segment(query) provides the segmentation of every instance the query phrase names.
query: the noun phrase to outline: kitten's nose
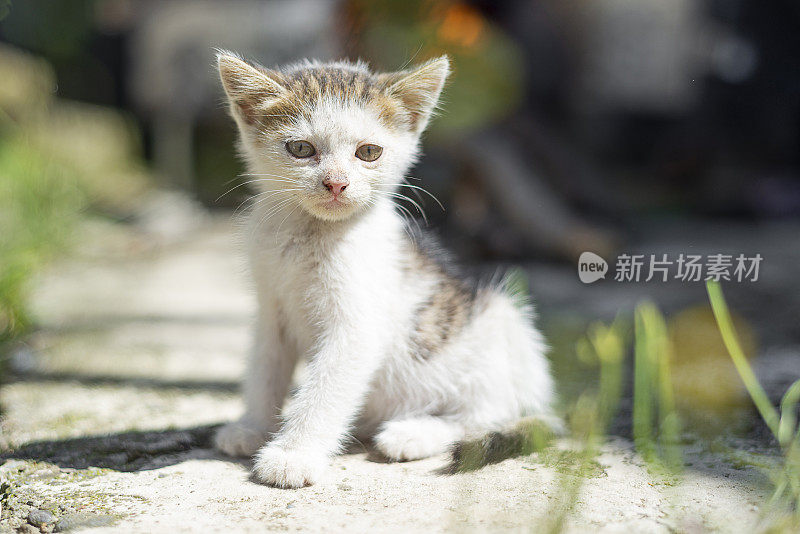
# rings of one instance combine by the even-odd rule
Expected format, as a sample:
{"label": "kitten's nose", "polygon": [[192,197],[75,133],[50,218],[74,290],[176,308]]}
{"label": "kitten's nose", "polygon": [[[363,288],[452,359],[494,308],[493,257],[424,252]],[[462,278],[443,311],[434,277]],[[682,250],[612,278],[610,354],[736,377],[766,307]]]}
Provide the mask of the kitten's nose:
{"label": "kitten's nose", "polygon": [[346,188],[349,184],[349,181],[345,177],[341,176],[337,176],[335,177],[331,177],[325,178],[322,182],[325,188],[332,192],[335,197],[342,193]]}

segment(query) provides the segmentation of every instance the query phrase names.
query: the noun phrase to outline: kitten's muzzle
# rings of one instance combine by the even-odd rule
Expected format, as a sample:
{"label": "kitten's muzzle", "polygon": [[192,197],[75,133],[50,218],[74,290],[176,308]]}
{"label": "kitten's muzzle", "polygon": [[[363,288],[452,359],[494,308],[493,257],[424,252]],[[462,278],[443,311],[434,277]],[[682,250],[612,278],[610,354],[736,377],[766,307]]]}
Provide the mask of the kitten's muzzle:
{"label": "kitten's muzzle", "polygon": [[335,198],[343,192],[349,184],[349,182],[346,177],[340,176],[335,177],[328,177],[323,179],[322,183],[324,187],[332,193]]}

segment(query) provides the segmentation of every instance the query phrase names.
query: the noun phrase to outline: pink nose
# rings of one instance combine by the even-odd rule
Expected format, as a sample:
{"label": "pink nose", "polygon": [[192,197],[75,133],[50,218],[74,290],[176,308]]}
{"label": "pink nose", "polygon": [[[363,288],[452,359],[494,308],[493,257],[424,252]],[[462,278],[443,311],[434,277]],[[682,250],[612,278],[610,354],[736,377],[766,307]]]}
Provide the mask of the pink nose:
{"label": "pink nose", "polygon": [[325,178],[322,182],[325,188],[332,192],[335,197],[342,193],[346,188],[349,184],[349,182],[346,178],[342,177],[334,177],[330,178]]}

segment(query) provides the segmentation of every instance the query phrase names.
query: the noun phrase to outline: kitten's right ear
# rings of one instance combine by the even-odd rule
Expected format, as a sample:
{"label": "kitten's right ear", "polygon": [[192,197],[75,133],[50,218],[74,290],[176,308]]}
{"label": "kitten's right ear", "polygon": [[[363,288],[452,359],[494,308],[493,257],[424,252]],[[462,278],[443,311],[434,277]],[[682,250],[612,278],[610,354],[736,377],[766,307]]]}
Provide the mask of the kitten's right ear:
{"label": "kitten's right ear", "polygon": [[379,75],[379,78],[386,87],[389,93],[398,97],[408,112],[412,130],[419,133],[424,130],[437,103],[445,82],[450,72],[450,65],[448,56],[444,55],[409,70]]}
{"label": "kitten's right ear", "polygon": [[236,113],[248,124],[254,124],[257,120],[258,112],[267,109],[271,102],[278,99],[286,89],[279,83],[279,77],[278,73],[258,68],[246,62],[237,56],[220,50],[217,55],[217,60],[220,77],[231,106],[232,113]]}

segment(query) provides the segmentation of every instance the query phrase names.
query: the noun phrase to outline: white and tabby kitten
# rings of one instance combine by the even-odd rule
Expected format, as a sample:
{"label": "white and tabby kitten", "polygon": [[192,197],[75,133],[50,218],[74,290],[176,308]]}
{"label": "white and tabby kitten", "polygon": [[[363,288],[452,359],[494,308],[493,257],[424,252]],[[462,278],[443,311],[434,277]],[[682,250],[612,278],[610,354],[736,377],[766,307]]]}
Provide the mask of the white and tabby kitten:
{"label": "white and tabby kitten", "polygon": [[[241,139],[241,151],[257,191],[246,233],[250,265],[256,283],[259,308],[254,345],[245,382],[246,412],[239,421],[223,427],[216,436],[216,447],[231,455],[255,455],[255,476],[264,483],[291,488],[313,484],[349,435],[373,440],[379,451],[391,460],[411,460],[441,453],[468,435],[496,429],[525,415],[549,417],[554,394],[542,337],[532,325],[530,313],[497,285],[474,289],[453,275],[440,256],[424,247],[425,238],[410,239],[394,201],[404,184],[405,175],[419,154],[419,142],[450,70],[445,56],[402,72],[372,74],[364,64],[304,62],[271,71],[224,52],[218,55],[219,71]],[[284,407],[297,359],[307,358],[307,377]]]}

